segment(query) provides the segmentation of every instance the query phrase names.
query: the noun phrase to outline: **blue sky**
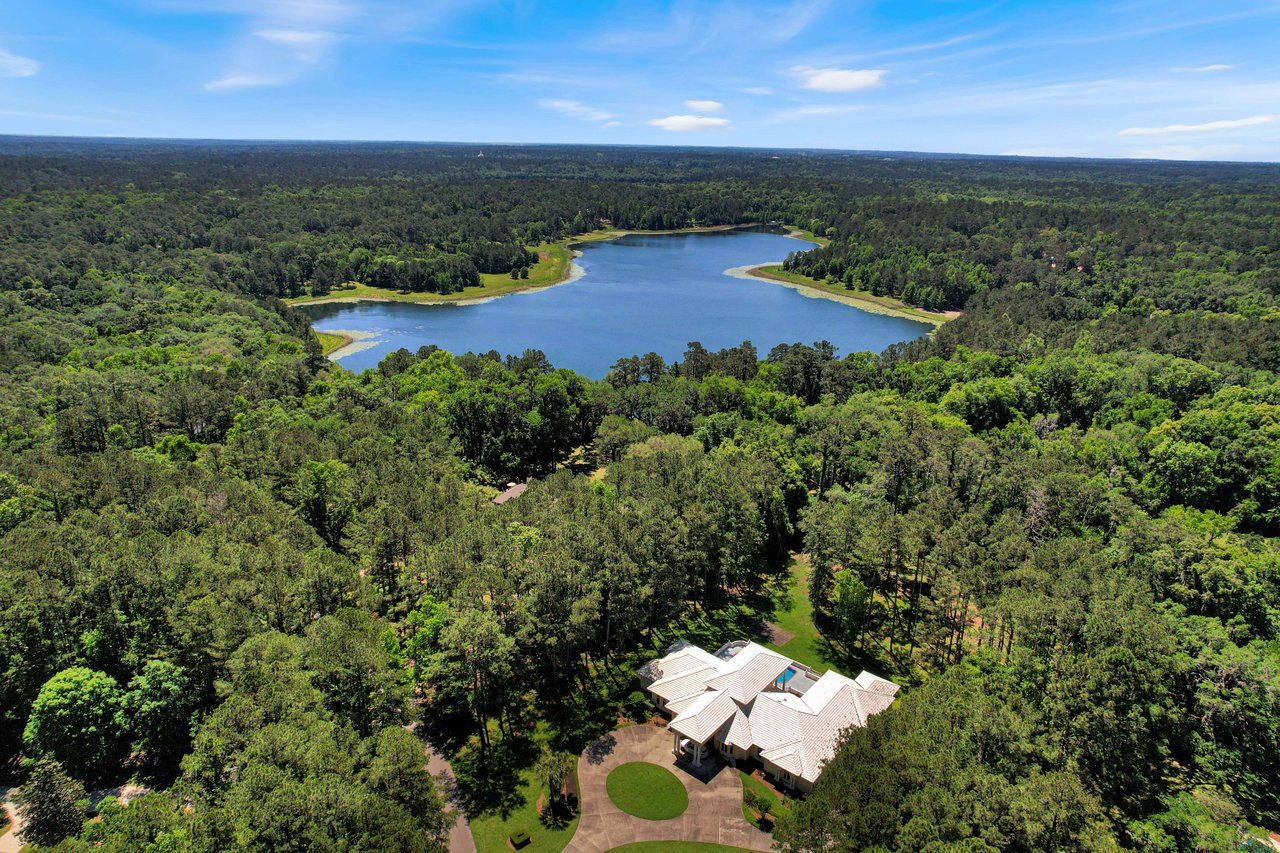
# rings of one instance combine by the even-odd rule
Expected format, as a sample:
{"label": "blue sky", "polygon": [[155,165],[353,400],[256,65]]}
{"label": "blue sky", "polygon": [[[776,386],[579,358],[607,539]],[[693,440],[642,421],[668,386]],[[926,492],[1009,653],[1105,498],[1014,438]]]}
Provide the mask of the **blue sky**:
{"label": "blue sky", "polygon": [[1189,0],[1086,2],[919,0],[876,2],[726,0],[722,2],[566,2],[443,0],[14,0],[0,4],[0,133],[108,136],[681,144],[1280,161],[1280,0]]}

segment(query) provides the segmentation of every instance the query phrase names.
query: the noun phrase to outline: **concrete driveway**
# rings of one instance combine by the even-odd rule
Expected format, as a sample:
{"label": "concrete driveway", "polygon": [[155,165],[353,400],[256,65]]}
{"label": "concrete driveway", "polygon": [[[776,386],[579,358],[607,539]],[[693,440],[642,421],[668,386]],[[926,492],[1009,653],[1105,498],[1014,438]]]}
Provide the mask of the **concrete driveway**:
{"label": "concrete driveway", "polygon": [[[624,844],[641,841],[701,841],[764,851],[772,850],[772,837],[749,824],[742,815],[742,788],[738,773],[713,756],[703,761],[703,768],[696,768],[684,761],[677,764],[672,753],[672,735],[666,728],[641,725],[618,729],[590,745],[579,758],[578,773],[580,788],[580,824],[564,853],[602,853]],[[685,813],[673,819],[656,821],[639,818],[622,812],[608,797],[605,781],[610,771],[629,761],[645,761],[670,769],[685,786],[689,796],[689,807]]]}
{"label": "concrete driveway", "polygon": [[11,823],[7,830],[0,834],[0,853],[16,853],[24,846],[17,835],[22,826],[22,822],[10,800],[10,795],[15,792],[17,788],[6,788],[0,787],[0,802]]}

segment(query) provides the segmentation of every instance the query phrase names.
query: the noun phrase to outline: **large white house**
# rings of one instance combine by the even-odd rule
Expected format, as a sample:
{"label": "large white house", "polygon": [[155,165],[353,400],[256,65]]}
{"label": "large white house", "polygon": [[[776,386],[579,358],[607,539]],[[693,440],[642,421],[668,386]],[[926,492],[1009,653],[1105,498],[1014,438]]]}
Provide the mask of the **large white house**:
{"label": "large white house", "polygon": [[830,670],[819,677],[809,668],[753,642],[732,641],[713,654],[682,640],[669,648],[665,656],[650,662],[638,671],[645,690],[661,710],[669,714],[675,756],[687,755],[698,767],[712,746],[734,765],[740,760],[757,759],[766,772],[785,785],[808,793],[828,760],[834,755],[840,733],[852,726],[865,726],[869,718],[890,706],[900,686],[865,671],[853,680]]}

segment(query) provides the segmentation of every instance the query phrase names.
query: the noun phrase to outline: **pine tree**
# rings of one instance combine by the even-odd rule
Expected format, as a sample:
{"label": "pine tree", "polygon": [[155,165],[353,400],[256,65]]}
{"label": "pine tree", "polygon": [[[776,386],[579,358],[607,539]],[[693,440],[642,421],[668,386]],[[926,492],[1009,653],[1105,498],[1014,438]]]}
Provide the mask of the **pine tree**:
{"label": "pine tree", "polygon": [[15,796],[16,809],[24,822],[19,834],[24,843],[42,845],[53,845],[74,834],[78,834],[83,826],[85,815],[85,792],[81,784],[67,775],[56,761],[44,758],[35,764],[26,783],[20,788]]}

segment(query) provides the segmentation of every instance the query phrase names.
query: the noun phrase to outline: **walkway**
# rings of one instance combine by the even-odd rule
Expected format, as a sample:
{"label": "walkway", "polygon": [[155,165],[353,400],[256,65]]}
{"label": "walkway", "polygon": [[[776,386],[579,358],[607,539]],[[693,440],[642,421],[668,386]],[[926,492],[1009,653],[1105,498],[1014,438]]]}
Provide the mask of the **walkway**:
{"label": "walkway", "polygon": [[[672,754],[672,736],[666,728],[641,725],[621,728],[593,743],[579,758],[578,767],[581,818],[577,830],[564,853],[602,853],[624,844],[641,841],[700,841],[764,851],[772,849],[772,837],[750,825],[742,815],[742,788],[738,774],[715,757],[706,758],[702,768],[696,768],[682,760],[678,765]],[[689,795],[689,809],[680,816],[669,820],[655,821],[634,817],[619,810],[608,797],[605,780],[611,770],[628,761],[645,761],[668,768],[684,783]]]}
{"label": "walkway", "polygon": [[17,831],[21,828],[22,822],[10,801],[10,795],[15,792],[17,788],[8,788],[0,787],[0,801],[2,801],[3,808],[11,823],[6,831],[0,835],[0,853],[17,853],[24,846],[17,836]]}

